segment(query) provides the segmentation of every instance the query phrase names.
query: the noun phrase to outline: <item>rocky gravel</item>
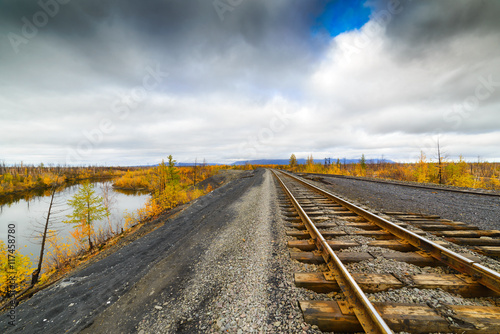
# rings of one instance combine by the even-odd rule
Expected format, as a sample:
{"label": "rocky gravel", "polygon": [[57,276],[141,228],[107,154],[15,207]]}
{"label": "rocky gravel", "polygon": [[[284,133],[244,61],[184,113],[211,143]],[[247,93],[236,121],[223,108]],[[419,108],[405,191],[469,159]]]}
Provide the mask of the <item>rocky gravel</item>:
{"label": "rocky gravel", "polygon": [[330,190],[345,197],[379,211],[399,211],[438,215],[442,218],[473,224],[483,229],[500,229],[500,197],[496,197],[450,192],[443,190],[406,187],[388,183],[378,183],[353,179],[348,179],[322,176],[323,182],[315,184],[326,186]]}
{"label": "rocky gravel", "polygon": [[[439,266],[435,267],[423,267],[387,259],[381,256],[389,251],[383,248],[368,246],[368,242],[375,239],[359,236],[340,236],[333,240],[356,240],[361,245],[341,250],[340,252],[368,252],[376,258],[369,260],[345,265],[349,271],[355,273],[366,273],[391,274],[407,285],[401,289],[391,289],[387,291],[367,294],[370,301],[375,302],[426,304],[447,318],[451,327],[458,326],[461,320],[454,317],[454,311],[447,305],[470,305],[491,307],[500,305],[500,298],[496,297],[478,298],[465,298],[460,295],[451,293],[440,289],[420,289],[415,287],[410,276],[420,274],[458,274],[454,269]],[[359,190],[342,191],[337,187],[313,181],[311,182],[322,188],[328,190],[345,199],[363,208],[376,213],[380,211],[401,211],[406,212],[411,211],[430,214],[446,214],[446,210],[438,212],[425,212],[426,208],[409,209],[393,194],[384,198],[378,198],[384,205],[372,207],[371,202],[363,199],[370,198],[371,194],[365,189],[359,192],[363,194],[353,200],[353,191],[357,194]],[[464,247],[449,243],[446,247],[458,253],[476,256],[482,264],[497,271],[500,271],[500,263],[492,258],[480,255]],[[339,226],[331,229],[343,230],[347,232],[353,232],[360,229],[346,226],[341,217],[331,217],[325,222],[334,222]],[[432,240],[443,242],[442,238],[426,233],[426,237]],[[408,225],[408,229],[415,231],[422,231],[414,226]],[[342,299],[341,295],[330,294],[335,299]],[[397,220],[384,214],[383,217],[396,222]],[[476,207],[471,202],[465,209]],[[484,198],[478,199],[483,205]],[[327,268],[317,267],[320,271]],[[300,196],[305,196],[303,191]],[[390,252],[397,253],[391,250]]]}
{"label": "rocky gravel", "polygon": [[[477,226],[481,229],[500,229],[500,197],[496,197],[443,191],[432,190],[421,188],[410,188],[388,183],[378,183],[353,179],[326,177],[323,182],[307,179],[313,184],[378,215],[393,222],[399,222],[395,218],[383,213],[393,211],[418,213],[416,214],[438,215],[442,218],[458,221]],[[466,246],[461,246],[445,241],[443,237],[438,237],[430,233],[425,233],[425,237],[432,241],[446,242],[446,248],[463,255],[470,255],[478,258],[480,263],[493,270],[500,272],[500,262],[493,258],[479,254]],[[424,231],[408,223],[406,229],[413,231]],[[437,196],[439,200],[435,201]],[[470,220],[465,219],[467,216]],[[349,235],[346,240],[350,239]]]}
{"label": "rocky gravel", "polygon": [[291,260],[287,248],[284,224],[279,209],[277,188],[272,174],[267,170],[260,186],[253,188],[228,209],[237,213],[218,235],[194,267],[194,274],[186,285],[186,289],[175,300],[166,295],[158,296],[157,302],[151,310],[147,311],[137,328],[139,334],[154,333],[320,333],[317,329],[303,322],[302,314],[298,306],[298,300],[311,298],[320,299],[325,297],[294,286],[293,280],[293,272],[312,268]]}

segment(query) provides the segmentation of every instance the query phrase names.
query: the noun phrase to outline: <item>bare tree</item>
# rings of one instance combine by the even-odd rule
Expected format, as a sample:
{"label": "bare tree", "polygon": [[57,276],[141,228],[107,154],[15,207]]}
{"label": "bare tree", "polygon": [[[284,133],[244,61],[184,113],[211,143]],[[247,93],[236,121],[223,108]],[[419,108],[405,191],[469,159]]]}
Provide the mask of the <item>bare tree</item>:
{"label": "bare tree", "polygon": [[437,142],[437,150],[438,170],[438,174],[439,184],[443,184],[443,167],[444,159],[446,159],[445,153],[443,152],[442,152],[440,144],[440,139],[438,135]]}
{"label": "bare tree", "polygon": [[382,154],[380,159],[377,163],[377,164],[379,168],[377,169],[383,169],[385,166],[385,161],[384,154]]}
{"label": "bare tree", "polygon": [[204,157],[203,162],[200,169],[200,174],[201,174],[203,178],[205,174],[206,176],[207,170],[207,163],[205,158]]}
{"label": "bare tree", "polygon": [[[60,185],[56,184],[52,186],[49,205],[45,219],[45,222],[43,226],[43,232],[40,230],[35,228],[34,230],[35,238],[41,238],[41,246],[37,269],[36,268],[32,275],[31,287],[35,285],[38,282],[43,262],[44,254],[45,250],[45,246],[49,232],[49,227],[53,226],[55,221],[61,218],[56,215],[64,211],[60,208],[64,205],[58,202],[55,202],[54,199]],[[53,210],[58,208],[60,210]]]}
{"label": "bare tree", "polygon": [[102,196],[105,209],[106,207],[107,214],[107,218],[110,231],[111,234],[115,234],[112,227],[111,220],[111,210],[116,201],[113,191],[111,182],[104,182],[102,188]]}
{"label": "bare tree", "polygon": [[193,186],[196,186],[197,180],[197,158],[195,158],[195,161],[193,169]]}

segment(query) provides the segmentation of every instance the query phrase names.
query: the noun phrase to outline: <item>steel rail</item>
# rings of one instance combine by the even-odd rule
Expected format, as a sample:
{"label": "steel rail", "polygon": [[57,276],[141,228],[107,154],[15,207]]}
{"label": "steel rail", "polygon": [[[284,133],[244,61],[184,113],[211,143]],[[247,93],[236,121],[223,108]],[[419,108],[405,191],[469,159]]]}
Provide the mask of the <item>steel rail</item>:
{"label": "steel rail", "polygon": [[428,185],[409,183],[402,182],[397,180],[377,179],[370,178],[364,177],[359,177],[343,175],[333,174],[311,173],[299,173],[302,174],[316,176],[335,178],[349,179],[358,181],[367,182],[379,183],[405,187],[417,188],[430,190],[434,190],[448,192],[452,192],[464,194],[475,195],[481,195],[495,197],[500,197],[500,193],[484,192],[477,190],[457,189],[439,186],[440,185]]}
{"label": "steel rail", "polygon": [[332,272],[340,287],[344,293],[352,309],[366,333],[393,333],[380,315],[371,303],[340,260],[311,220],[290,191],[286,186],[281,178],[273,171],[275,176],[286,194],[289,198],[298,214],[305,225],[317,247],[320,251],[325,261]]}
{"label": "steel rail", "polygon": [[434,258],[459,271],[470,275],[481,284],[500,294],[500,273],[490,269],[476,262],[450,250],[389,221],[351,203],[342,199],[337,196],[291,174],[283,172],[285,174],[323,195],[333,200],[344,207],[373,223],[392,234],[406,241],[412,245],[428,253]]}

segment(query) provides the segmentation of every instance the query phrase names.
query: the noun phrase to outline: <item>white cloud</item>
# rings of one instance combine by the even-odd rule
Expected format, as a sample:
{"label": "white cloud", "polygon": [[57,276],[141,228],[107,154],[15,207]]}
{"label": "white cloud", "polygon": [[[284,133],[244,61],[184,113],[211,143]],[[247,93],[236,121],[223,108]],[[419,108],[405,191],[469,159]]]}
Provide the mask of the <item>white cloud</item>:
{"label": "white cloud", "polygon": [[[0,161],[33,163],[88,163],[133,164],[154,163],[171,154],[179,161],[201,160],[227,162],[237,159],[286,158],[293,152],[305,155],[356,158],[364,154],[369,158],[415,160],[422,149],[432,155],[437,133],[441,136],[450,156],[482,157],[487,160],[500,159],[494,143],[498,143],[500,95],[500,37],[495,6],[484,7],[459,0],[438,2],[403,2],[402,11],[392,15],[385,25],[377,24],[376,15],[361,29],[344,33],[330,39],[311,33],[312,12],[319,13],[325,2],[309,1],[292,6],[287,2],[244,1],[222,24],[211,6],[184,2],[160,2],[149,7],[125,1],[99,9],[101,2],[93,2],[91,12],[70,4],[15,55],[9,47],[0,47]],[[141,99],[128,104],[128,112],[116,112],[116,106],[125,107],[123,99],[142,87],[149,66],[169,73]],[[20,30],[18,18],[40,9],[34,4],[22,6],[12,3],[7,6],[14,14],[1,21],[0,33]],[[387,9],[386,1],[378,1],[377,11]],[[455,26],[451,30],[440,19]],[[7,17],[7,11],[0,11],[2,19]]]}
{"label": "white cloud", "polygon": [[[499,47],[490,45],[497,38],[487,35],[483,38],[470,34],[455,36],[439,47],[429,47],[419,57],[405,58],[399,53],[392,40],[388,38],[384,29],[370,35],[371,39],[362,48],[358,40],[367,35],[368,23],[359,31],[353,31],[339,35],[332,41],[327,55],[310,79],[309,89],[311,96],[321,101],[324,112],[321,121],[328,119],[331,123],[340,123],[344,129],[350,129],[349,133],[365,139],[356,141],[359,148],[372,151],[379,151],[393,147],[389,154],[394,157],[405,155],[399,143],[410,140],[417,143],[436,133],[453,133],[456,140],[463,134],[466,139],[460,147],[453,146],[453,154],[474,155],[474,151],[480,149],[471,144],[482,142],[481,138],[496,138],[488,135],[500,127],[500,118],[497,111],[500,107],[500,60],[494,53],[486,54],[477,51]],[[467,98],[472,96],[472,103],[477,90],[489,77],[494,84],[479,89],[482,94],[491,93],[488,97],[476,104],[467,105]],[[388,148],[387,144],[372,145],[388,135],[393,137],[394,141]],[[482,154],[494,159],[499,159],[497,152],[488,152],[481,148]],[[455,108],[456,104],[465,108],[462,112]],[[337,110],[330,118],[328,114],[331,109]]]}

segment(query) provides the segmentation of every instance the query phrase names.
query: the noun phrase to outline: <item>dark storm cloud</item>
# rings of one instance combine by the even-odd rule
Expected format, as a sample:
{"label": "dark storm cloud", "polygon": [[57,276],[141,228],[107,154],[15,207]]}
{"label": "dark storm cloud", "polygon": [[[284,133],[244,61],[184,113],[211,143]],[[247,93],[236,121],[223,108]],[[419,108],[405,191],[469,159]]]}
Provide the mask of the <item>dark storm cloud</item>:
{"label": "dark storm cloud", "polygon": [[[288,157],[291,152],[334,151],[343,156],[380,146],[389,157],[397,157],[402,147],[409,147],[436,129],[467,136],[468,154],[476,144],[499,136],[497,115],[500,78],[498,1],[402,1],[384,25],[377,25],[376,14],[391,7],[389,1],[368,1],[373,18],[363,27],[331,37],[329,29],[338,25],[322,16],[329,3],[341,1],[267,0],[39,0],[30,1],[0,0],[0,158],[13,162],[41,156],[60,157],[51,162],[99,163],[140,163],[147,157],[152,164],[171,153],[180,161],[205,156],[208,160]],[[487,98],[475,101],[476,86],[488,79],[493,83],[480,89],[481,97],[489,93]],[[161,73],[153,88],[144,91],[144,81],[151,83],[151,72]],[[132,103],[124,102],[142,90],[144,95]],[[287,116],[276,126],[276,111]],[[109,121],[114,130],[104,131],[100,125]],[[457,104],[467,108],[466,113],[453,109]],[[347,53],[339,46],[343,43],[351,47]],[[343,5],[346,9],[357,15],[352,7]]]}
{"label": "dark storm cloud", "polygon": [[[325,4],[320,1],[272,1],[244,1],[230,11],[225,12],[221,21],[212,1],[189,1],[183,0],[161,1],[150,0],[142,1],[73,1],[66,4],[59,4],[56,12],[29,42],[18,45],[19,53],[26,52],[33,55],[25,61],[36,61],[37,52],[43,53],[36,40],[51,40],[58,53],[65,53],[80,63],[87,64],[90,69],[111,79],[132,81],[137,73],[132,62],[160,63],[169,70],[178,82],[175,88],[180,89],[187,84],[202,89],[214,86],[214,77],[220,77],[223,86],[226,80],[234,81],[239,76],[248,81],[256,80],[256,87],[263,84],[279,85],[279,81],[265,75],[271,70],[275,76],[288,75],[290,67],[308,68],[317,60],[325,46],[320,36],[311,39],[311,26]],[[9,46],[8,32],[21,36],[25,18],[33,24],[34,18],[42,9],[35,1],[30,4],[8,1],[3,3],[0,13],[3,22],[1,58],[17,57]],[[42,2],[54,11],[56,0]],[[46,58],[48,63],[55,59],[48,54]],[[262,74],[265,80],[258,80]]]}
{"label": "dark storm cloud", "polygon": [[[429,48],[438,49],[445,49],[448,43],[459,36],[466,34],[472,34],[479,38],[485,35],[494,34],[500,39],[498,32],[500,28],[500,1],[490,0],[480,0],[476,1],[464,0],[442,0],[438,1],[426,0],[417,1],[409,0],[396,0],[402,9],[400,13],[394,16],[387,26],[386,34],[392,41],[394,47],[403,49],[406,54],[416,56],[427,53]],[[388,4],[395,0],[384,0],[371,2],[376,12],[387,8]]]}

